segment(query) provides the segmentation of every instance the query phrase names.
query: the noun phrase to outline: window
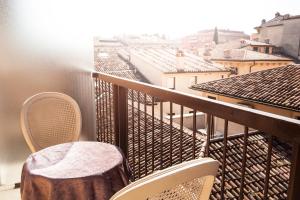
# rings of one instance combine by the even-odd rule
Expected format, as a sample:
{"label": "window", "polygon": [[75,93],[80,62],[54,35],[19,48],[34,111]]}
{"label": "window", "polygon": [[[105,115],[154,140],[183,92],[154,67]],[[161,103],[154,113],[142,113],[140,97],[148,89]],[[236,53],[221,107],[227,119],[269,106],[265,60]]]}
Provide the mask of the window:
{"label": "window", "polygon": [[258,51],[258,47],[253,47],[253,51]]}
{"label": "window", "polygon": [[232,75],[237,75],[238,73],[238,68],[233,66],[230,66],[229,68],[231,73],[229,74]]}
{"label": "window", "polygon": [[167,80],[167,88],[171,89],[175,89],[175,77],[168,77]]}
{"label": "window", "polygon": [[108,59],[109,58],[109,54],[105,52],[99,52],[98,54],[98,58],[99,58],[102,59],[100,58],[104,59]]}
{"label": "window", "polygon": [[298,116],[294,117],[298,120],[300,120],[300,116]]}
{"label": "window", "polygon": [[269,52],[269,47],[266,47],[265,53],[269,54],[270,50]]}
{"label": "window", "polygon": [[171,113],[167,113],[167,115],[169,115],[170,117],[170,115],[174,116],[175,115],[174,111],[171,115]]}
{"label": "window", "polygon": [[254,108],[254,106],[248,103],[244,102],[238,102],[237,104],[244,107],[250,108]]}
{"label": "window", "polygon": [[210,99],[212,99],[216,100],[216,97],[210,96],[206,96]]}
{"label": "window", "polygon": [[196,84],[197,84],[197,76],[194,76],[190,78],[190,86],[192,86]]}
{"label": "window", "polygon": [[221,75],[221,79],[225,78],[224,77],[224,75]]}

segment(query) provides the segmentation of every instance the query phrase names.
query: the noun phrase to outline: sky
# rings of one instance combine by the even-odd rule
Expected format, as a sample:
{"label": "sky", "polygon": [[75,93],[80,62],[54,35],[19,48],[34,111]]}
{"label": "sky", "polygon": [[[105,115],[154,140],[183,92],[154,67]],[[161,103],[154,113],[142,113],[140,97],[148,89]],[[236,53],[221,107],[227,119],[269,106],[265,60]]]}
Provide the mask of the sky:
{"label": "sky", "polygon": [[89,0],[31,0],[21,1],[13,0],[12,7],[15,12],[16,24],[22,27],[25,32],[35,33],[37,37],[42,35],[52,37],[59,37],[62,35],[78,38],[84,36],[95,36],[110,37],[114,35],[129,34],[157,33],[164,34],[172,39],[195,33],[200,30],[207,29],[211,29],[217,26],[219,28],[243,31],[248,34],[255,32],[254,27],[260,25],[262,19],[272,19],[277,11],[283,14],[289,13],[293,15],[300,14],[300,0],[197,0],[186,0],[182,1],[170,0],[97,0],[93,1]]}

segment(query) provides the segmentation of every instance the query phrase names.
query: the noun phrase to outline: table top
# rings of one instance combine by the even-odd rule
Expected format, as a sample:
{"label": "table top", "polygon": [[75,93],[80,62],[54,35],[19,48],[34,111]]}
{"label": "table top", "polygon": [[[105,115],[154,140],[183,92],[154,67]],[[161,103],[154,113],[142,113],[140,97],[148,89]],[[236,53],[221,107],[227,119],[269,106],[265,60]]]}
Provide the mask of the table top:
{"label": "table top", "polygon": [[123,158],[118,148],[112,145],[106,143],[94,142],[74,142],[72,143],[66,143],[58,145],[52,146],[32,154],[28,158],[26,162],[28,171],[33,175],[38,175],[49,178],[58,179],[76,178],[89,176],[101,174],[123,163]]}
{"label": "table top", "polygon": [[84,200],[88,199],[107,200],[116,192],[123,188],[129,183],[130,173],[129,167],[125,158],[118,148],[109,144],[97,142],[74,142],[72,143],[66,143],[52,146],[37,152],[30,155],[23,166],[21,182],[21,194],[22,200],[56,199],[73,200]]}

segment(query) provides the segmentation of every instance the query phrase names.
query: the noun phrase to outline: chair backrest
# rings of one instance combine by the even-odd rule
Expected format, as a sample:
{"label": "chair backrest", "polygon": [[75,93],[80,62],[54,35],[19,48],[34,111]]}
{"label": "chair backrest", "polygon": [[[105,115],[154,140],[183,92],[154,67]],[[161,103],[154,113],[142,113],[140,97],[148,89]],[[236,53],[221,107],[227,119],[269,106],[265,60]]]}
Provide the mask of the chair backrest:
{"label": "chair backrest", "polygon": [[77,103],[72,98],[67,95],[61,93],[53,92],[43,92],[35,95],[26,100],[23,105],[21,113],[21,128],[26,141],[32,152],[35,152],[41,149],[54,145],[62,143],[75,141],[79,139],[80,134],[81,130],[81,115],[79,107]]}
{"label": "chair backrest", "polygon": [[146,200],[163,200],[161,199],[168,200],[205,200],[209,199],[210,194],[213,184],[219,165],[218,161],[216,161],[210,158],[203,158],[182,163],[154,173],[150,175],[132,183],[115,194],[110,200],[129,200],[133,199]]}

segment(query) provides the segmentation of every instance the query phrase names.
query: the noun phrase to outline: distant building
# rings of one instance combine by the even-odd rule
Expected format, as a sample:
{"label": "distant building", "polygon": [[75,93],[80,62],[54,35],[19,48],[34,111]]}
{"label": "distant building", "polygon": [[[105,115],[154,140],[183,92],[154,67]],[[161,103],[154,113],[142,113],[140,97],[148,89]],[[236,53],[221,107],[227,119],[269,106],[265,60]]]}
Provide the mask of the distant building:
{"label": "distant building", "polygon": [[285,65],[294,63],[293,59],[290,58],[278,53],[278,47],[267,43],[244,39],[240,39],[234,40],[225,43],[212,46],[206,46],[198,51],[200,55],[207,60],[213,61],[213,62],[224,65],[225,67],[230,68],[235,75],[240,75],[262,70],[264,70],[282,66]]}
{"label": "distant building", "polygon": [[259,34],[257,33],[252,33],[250,36],[250,40],[258,41],[259,40],[258,36],[259,38]]}
{"label": "distant building", "polygon": [[273,45],[268,43],[260,42],[254,40],[250,40],[242,39],[241,41],[240,39],[241,48],[246,49],[263,53],[269,54],[273,54],[273,52],[276,52],[276,47]]}
{"label": "distant building", "polygon": [[[249,46],[242,49],[227,49],[223,50],[217,49],[212,51],[210,57],[211,61],[221,64],[227,67],[232,69],[236,75],[240,75],[258,71],[279,67],[285,65],[294,63],[292,59],[283,56],[277,55],[273,55],[256,51],[246,49],[249,48],[258,48],[266,48],[264,47],[257,47]],[[269,46],[270,50],[269,51],[273,48]]]}
{"label": "distant building", "polygon": [[95,71],[108,73],[109,74],[121,77],[138,81],[149,83],[149,82],[137,69],[132,67],[129,63],[126,62],[118,56],[118,52],[122,49],[126,48],[119,40],[111,39],[100,39],[96,37],[94,39],[94,65]]}
{"label": "distant building", "polygon": [[[218,100],[260,110],[293,118],[300,120],[300,65],[288,65],[282,67],[261,71],[239,76],[193,85],[191,89],[202,92],[199,95]],[[230,122],[229,129],[229,134],[243,133],[243,127]],[[216,132],[222,133],[224,126],[224,120],[217,118],[215,120],[215,128]]]}
{"label": "distant building", "polygon": [[178,42],[173,40],[169,40],[163,35],[154,34],[150,35],[149,34],[146,34],[142,35],[125,35],[121,37],[118,37],[119,41],[125,46],[136,47],[162,47],[160,48],[167,47],[178,47]]}
{"label": "distant building", "polygon": [[282,48],[283,52],[288,55],[299,60],[300,58],[300,15],[293,16],[288,14],[282,15],[277,12],[274,18],[268,21],[263,19],[260,26],[255,27],[258,33],[257,37],[258,41],[268,43]]}
{"label": "distant building", "polygon": [[[249,35],[248,35],[241,31],[237,31],[221,29],[218,29],[218,41],[219,43],[223,43],[234,40],[239,39],[249,39]],[[201,43],[205,44],[213,41],[213,38],[215,30],[213,29],[209,29],[211,30],[207,30],[199,31],[197,35]]]}
{"label": "distant building", "polygon": [[189,89],[190,86],[194,84],[199,83],[215,80],[227,77],[230,75],[230,71],[224,67],[220,65],[211,63],[198,56],[178,50],[171,48],[130,48],[128,52],[124,51],[120,51],[120,56],[127,60],[141,72],[151,83],[156,85],[165,87],[189,93],[193,93],[194,91]]}
{"label": "distant building", "polygon": [[110,48],[114,47],[114,48],[118,47],[122,47],[123,46],[121,42],[117,39],[107,39],[100,37],[95,37],[93,38],[94,42],[94,48],[98,48],[101,47],[102,49],[106,47]]}
{"label": "distant building", "polygon": [[[121,57],[130,62],[133,66],[137,68],[139,72],[149,80],[152,84],[192,94],[196,94],[199,93],[189,88],[195,84],[229,77],[231,71],[220,65],[211,63],[206,61],[201,57],[172,48],[130,48],[128,53],[124,50],[119,52]],[[179,123],[180,105],[174,105],[171,113],[169,104],[167,103],[163,108],[164,115],[174,115],[173,120]],[[185,107],[184,112],[184,117],[185,119],[184,126],[191,129],[192,119],[191,109]],[[204,119],[203,113],[197,113],[197,120]],[[204,123],[198,123],[196,128],[204,128]]]}
{"label": "distant building", "polygon": [[[208,29],[210,30],[206,30],[200,31],[196,34],[184,37],[182,40],[182,48],[184,49],[188,49],[194,52],[197,52],[198,48],[204,47],[204,46],[213,42],[215,29]],[[234,40],[241,39],[249,39],[248,35],[241,31],[226,30],[222,29],[218,29],[218,43],[220,44]]]}

